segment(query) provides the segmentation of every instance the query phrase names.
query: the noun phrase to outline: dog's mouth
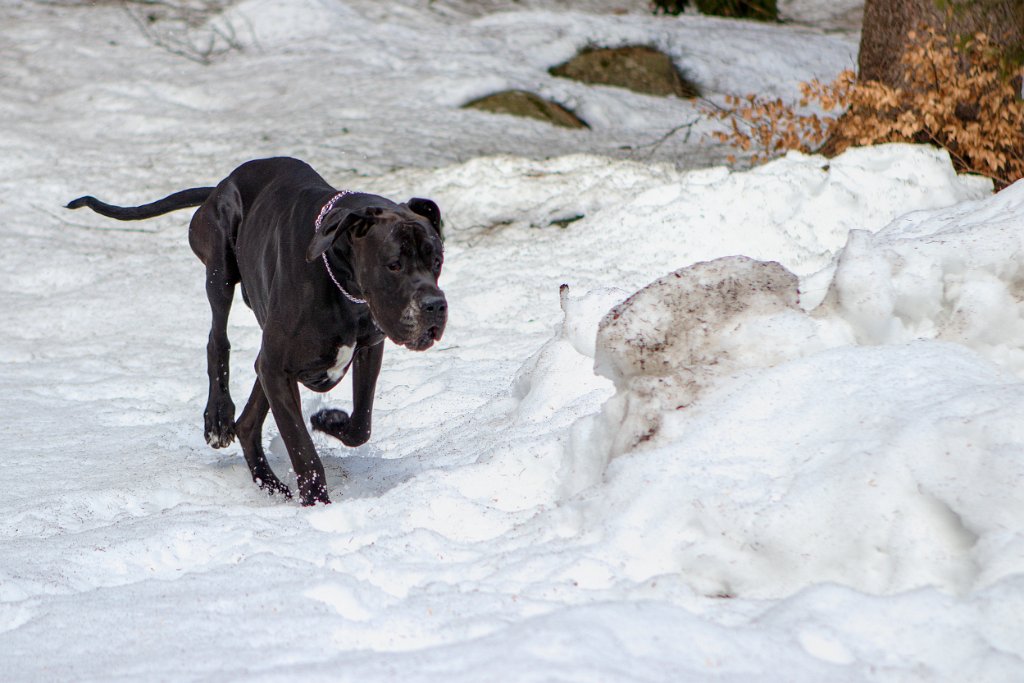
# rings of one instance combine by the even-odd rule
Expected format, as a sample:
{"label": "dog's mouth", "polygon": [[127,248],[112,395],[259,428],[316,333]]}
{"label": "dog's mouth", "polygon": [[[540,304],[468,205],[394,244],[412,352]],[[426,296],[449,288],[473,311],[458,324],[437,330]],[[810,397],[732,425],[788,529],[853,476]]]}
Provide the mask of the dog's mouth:
{"label": "dog's mouth", "polygon": [[435,341],[440,340],[444,330],[437,326],[431,326],[424,331],[418,338],[403,344],[406,348],[415,351],[423,351],[431,347]]}

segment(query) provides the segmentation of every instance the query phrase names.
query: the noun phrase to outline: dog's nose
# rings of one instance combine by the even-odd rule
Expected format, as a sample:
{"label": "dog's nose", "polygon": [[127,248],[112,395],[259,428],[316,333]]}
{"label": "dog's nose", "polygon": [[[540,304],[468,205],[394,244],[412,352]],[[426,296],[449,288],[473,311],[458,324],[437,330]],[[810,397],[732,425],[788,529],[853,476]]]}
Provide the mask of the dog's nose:
{"label": "dog's nose", "polygon": [[420,304],[421,311],[425,314],[439,318],[446,316],[447,308],[447,303],[445,297],[439,294],[425,297]]}

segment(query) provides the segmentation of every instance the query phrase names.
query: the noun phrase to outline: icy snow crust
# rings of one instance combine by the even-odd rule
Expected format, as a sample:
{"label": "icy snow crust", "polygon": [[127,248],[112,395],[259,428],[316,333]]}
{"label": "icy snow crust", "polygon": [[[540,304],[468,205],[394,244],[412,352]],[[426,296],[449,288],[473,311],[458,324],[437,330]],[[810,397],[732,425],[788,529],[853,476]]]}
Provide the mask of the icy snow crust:
{"label": "icy snow crust", "polygon": [[[618,148],[658,137],[688,106],[549,79],[543,70],[588,40],[651,41],[671,50],[713,89],[784,88],[847,66],[856,37],[704,19],[608,15],[553,0],[548,9],[469,16],[461,3],[304,1],[302,13],[262,0],[246,0],[224,14],[250,46],[202,68],[148,45],[122,10],[13,3],[0,10],[4,69],[0,77],[0,245],[2,468],[7,485],[0,506],[0,665],[5,681],[71,680],[1006,681],[1024,678],[1024,273],[1024,183],[993,196],[987,182],[955,175],[943,153],[908,145],[855,150],[833,160],[794,154],[752,171],[684,170]],[[213,452],[201,437],[208,317],[201,266],[187,248],[184,213],[133,225],[58,210],[61,203],[84,192],[127,203],[218,180],[241,160],[276,152],[306,157],[339,187],[435,198],[445,211],[449,235],[443,282],[452,316],[443,342],[423,355],[389,347],[379,385],[373,439],[357,450],[317,435],[335,505],[310,509],[267,497],[254,486],[237,446]],[[488,83],[533,84],[574,97],[596,125],[587,135],[452,108]],[[231,321],[233,392],[240,403],[251,384],[260,331],[240,300]],[[747,40],[765,59],[736,68],[713,54]],[[306,416],[326,405],[349,406],[348,382],[326,396],[303,392]],[[287,479],[287,455],[271,423],[265,440],[273,467]],[[655,160],[698,148],[680,140],[657,148]]]}

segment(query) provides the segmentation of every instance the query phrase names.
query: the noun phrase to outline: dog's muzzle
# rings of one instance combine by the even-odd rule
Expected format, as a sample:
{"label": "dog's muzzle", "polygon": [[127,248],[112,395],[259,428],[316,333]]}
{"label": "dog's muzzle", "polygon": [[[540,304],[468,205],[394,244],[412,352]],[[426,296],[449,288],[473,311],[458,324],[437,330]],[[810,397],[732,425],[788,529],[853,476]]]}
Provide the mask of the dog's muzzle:
{"label": "dog's muzzle", "polygon": [[411,350],[418,351],[426,350],[442,337],[447,319],[447,301],[442,293],[426,296],[419,303],[418,329],[423,330],[412,340],[404,345]]}

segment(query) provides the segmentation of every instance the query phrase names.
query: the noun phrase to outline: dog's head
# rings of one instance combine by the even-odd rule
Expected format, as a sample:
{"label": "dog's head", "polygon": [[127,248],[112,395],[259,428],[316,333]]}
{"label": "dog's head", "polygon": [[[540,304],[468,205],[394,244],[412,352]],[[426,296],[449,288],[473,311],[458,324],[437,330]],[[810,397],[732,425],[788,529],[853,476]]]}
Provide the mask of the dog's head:
{"label": "dog's head", "polygon": [[443,262],[442,223],[440,212],[435,203],[427,199],[414,198],[403,204],[367,207],[350,211],[341,211],[325,220],[319,233],[315,235],[307,251],[307,261],[316,259],[340,239],[346,239],[346,246],[350,245],[353,274],[378,326],[394,342],[416,351],[426,350],[441,338],[447,321],[447,302],[437,283]]}

